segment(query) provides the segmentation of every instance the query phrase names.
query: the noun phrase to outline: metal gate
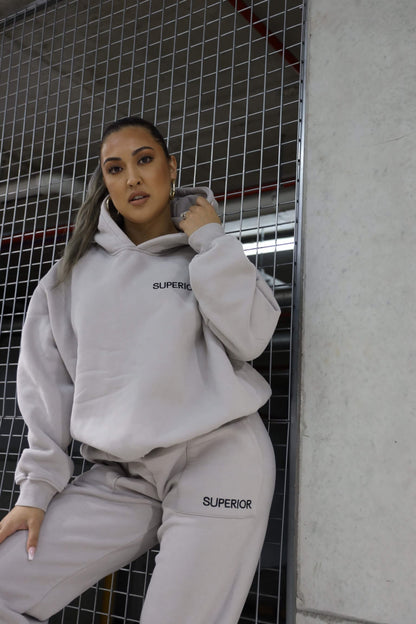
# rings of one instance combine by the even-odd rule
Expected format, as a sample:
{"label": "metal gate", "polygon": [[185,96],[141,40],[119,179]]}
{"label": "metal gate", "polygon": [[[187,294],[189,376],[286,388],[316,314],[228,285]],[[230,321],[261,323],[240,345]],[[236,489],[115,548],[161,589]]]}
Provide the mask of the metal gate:
{"label": "metal gate", "polygon": [[[26,443],[24,426],[16,402],[16,369],[22,323],[34,287],[60,255],[70,235],[75,213],[81,202],[89,176],[98,162],[98,143],[103,127],[118,117],[137,113],[158,125],[179,160],[179,185],[211,185],[220,204],[226,231],[240,238],[251,261],[256,264],[272,287],[283,311],[275,336],[266,352],[253,364],[270,381],[274,395],[261,412],[276,449],[277,475],[276,491],[263,552],[240,622],[245,623],[286,623],[287,542],[289,434],[293,419],[292,347],[295,334],[293,307],[297,257],[302,138],[304,2],[293,0],[113,0],[37,0],[15,15],[4,16],[0,22],[0,73],[1,165],[0,182],[1,234],[0,279],[4,289],[1,302],[0,389],[2,416],[0,429],[1,515],[13,505],[16,497],[13,475],[16,461]],[[51,619],[51,624],[139,623],[141,604],[152,572],[156,550],[101,581]],[[85,467],[76,441],[71,449],[78,475]]]}

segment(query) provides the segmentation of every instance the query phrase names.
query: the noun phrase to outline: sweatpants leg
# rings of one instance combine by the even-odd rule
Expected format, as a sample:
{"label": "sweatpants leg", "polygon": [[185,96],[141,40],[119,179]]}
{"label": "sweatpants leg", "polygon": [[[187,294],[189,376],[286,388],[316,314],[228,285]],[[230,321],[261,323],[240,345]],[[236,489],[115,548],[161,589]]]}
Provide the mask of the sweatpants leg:
{"label": "sweatpants leg", "polygon": [[254,415],[229,423],[214,431],[169,449],[157,449],[138,462],[114,466],[97,465],[80,477],[53,500],[45,516],[34,561],[28,562],[25,548],[26,532],[19,532],[7,539],[0,547],[0,624],[27,624],[46,620],[98,580],[136,558],[160,540],[160,549],[141,615],[141,624],[236,624],[248,593],[263,543],[274,486],[275,464],[271,442],[259,416]]}
{"label": "sweatpants leg", "polygon": [[188,443],[187,463],[180,477],[166,483],[167,493],[163,501],[163,521],[158,533],[160,549],[141,615],[141,624],[237,624],[251,584],[264,540],[275,481],[275,461],[271,442],[258,414],[231,423]]}
{"label": "sweatpants leg", "polygon": [[24,624],[46,620],[101,578],[116,570],[145,552],[157,542],[157,529],[161,520],[160,502],[152,498],[150,485],[144,484],[145,493],[130,492],[116,487],[121,473],[112,467],[96,465],[54,498],[49,507],[42,525],[38,547],[33,561],[28,561],[25,547],[27,536],[27,531],[20,531],[6,539],[0,547],[0,623],[5,624]]}

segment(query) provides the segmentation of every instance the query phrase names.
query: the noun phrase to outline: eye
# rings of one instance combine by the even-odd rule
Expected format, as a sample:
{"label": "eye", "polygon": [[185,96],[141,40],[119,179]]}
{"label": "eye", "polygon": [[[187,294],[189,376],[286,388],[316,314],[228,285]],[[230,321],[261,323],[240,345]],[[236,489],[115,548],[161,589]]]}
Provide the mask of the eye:
{"label": "eye", "polygon": [[144,155],[138,162],[142,164],[146,164],[150,163],[153,159],[153,156],[149,155]]}
{"label": "eye", "polygon": [[116,174],[120,172],[122,168],[118,166],[114,165],[115,166],[112,166],[107,169],[107,173],[112,174],[112,175]]}

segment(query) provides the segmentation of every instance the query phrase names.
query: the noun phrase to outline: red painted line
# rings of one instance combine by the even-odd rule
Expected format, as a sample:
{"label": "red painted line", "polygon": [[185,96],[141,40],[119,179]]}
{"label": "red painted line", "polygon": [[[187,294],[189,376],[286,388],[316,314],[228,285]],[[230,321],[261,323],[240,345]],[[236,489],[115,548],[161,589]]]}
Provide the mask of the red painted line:
{"label": "red painted line", "polygon": [[[215,198],[219,201],[224,201],[224,199],[232,199],[254,195],[259,194],[259,192],[264,192],[273,191],[277,189],[277,184],[268,184],[270,185],[265,185],[260,188],[257,186],[251,187],[247,187],[242,190],[232,191],[226,194],[216,195]],[[287,188],[295,186],[295,180],[288,180],[280,183],[280,188]]]}
{"label": "red painted line", "polygon": [[[5,254],[7,245],[18,246],[23,240],[23,243],[29,243],[33,240],[41,242],[49,238],[56,237],[58,239],[65,236],[67,232],[73,230],[75,226],[71,225],[57,228],[53,228],[43,231],[37,231],[3,238],[1,242],[1,249]],[[260,192],[265,192],[277,190],[277,184],[270,184],[262,187],[248,187],[242,190],[232,191],[226,194],[218,195],[215,196],[218,202],[224,201],[225,198],[232,199],[258,194]],[[281,182],[280,187],[285,188],[295,186],[295,181],[291,180]]]}
{"label": "red painted line", "polygon": [[290,50],[285,49],[282,42],[263,24],[258,16],[241,0],[229,0],[230,4],[237,9],[240,15],[246,19],[259,34],[266,38],[272,47],[280,53],[294,70],[298,73],[300,73],[300,62]]}
{"label": "red painted line", "polygon": [[42,241],[48,238],[55,237],[59,238],[65,236],[68,230],[71,231],[75,226],[65,226],[58,228],[53,228],[43,231],[31,232],[29,233],[16,235],[12,237],[6,237],[2,239],[1,244],[2,248],[9,244],[14,246],[18,245],[22,240],[24,244],[25,243],[34,240]]}

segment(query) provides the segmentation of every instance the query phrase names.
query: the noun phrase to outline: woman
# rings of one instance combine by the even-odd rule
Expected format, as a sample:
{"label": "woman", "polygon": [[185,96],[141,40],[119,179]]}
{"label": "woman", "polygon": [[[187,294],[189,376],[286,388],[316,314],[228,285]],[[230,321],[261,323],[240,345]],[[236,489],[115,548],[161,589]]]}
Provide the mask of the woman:
{"label": "woman", "polygon": [[[224,234],[210,189],[175,189],[177,164],[156,127],[140,118],[132,117],[113,122],[103,134],[99,167],[90,183],[87,199],[79,211],[73,235],[62,258],[40,282],[33,294],[24,326],[17,378],[19,406],[29,429],[29,448],[23,451],[15,475],[21,491],[16,505],[0,523],[0,621],[9,624],[44,621],[99,579],[141,555],[159,541],[160,549],[140,619],[142,624],[233,624],[237,622],[253,577],[264,538],[274,485],[274,456],[268,435],[257,412],[271,394],[267,383],[247,362],[263,352],[276,326],[280,310],[270,290],[246,258],[239,240]],[[94,465],[68,485],[74,467],[66,451],[72,439],[80,440],[82,455]]]}

